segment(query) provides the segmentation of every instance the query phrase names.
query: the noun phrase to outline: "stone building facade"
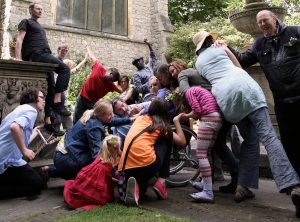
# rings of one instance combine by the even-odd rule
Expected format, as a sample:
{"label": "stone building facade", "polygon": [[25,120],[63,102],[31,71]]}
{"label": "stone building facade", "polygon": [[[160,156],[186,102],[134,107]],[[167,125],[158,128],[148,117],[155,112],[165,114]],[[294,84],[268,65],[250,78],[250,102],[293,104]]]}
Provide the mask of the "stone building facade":
{"label": "stone building facade", "polygon": [[[43,12],[42,17],[39,21],[45,29],[51,50],[55,55],[58,45],[66,44],[70,46],[69,57],[74,60],[79,57],[85,55],[85,51],[83,44],[84,39],[88,42],[95,54],[106,67],[116,67],[120,69],[122,73],[132,74],[136,69],[131,64],[131,59],[134,55],[139,54],[149,57],[148,47],[143,42],[144,37],[148,37],[151,41],[160,61],[164,61],[164,54],[168,48],[167,37],[169,32],[172,31],[172,26],[168,17],[168,0],[126,0],[127,12],[127,35],[122,35],[112,34],[98,31],[94,31],[78,28],[59,25],[57,19],[58,8],[59,0],[40,0],[43,7]],[[0,51],[2,59],[9,59],[12,55],[13,51],[11,47],[13,37],[17,32],[17,25],[23,19],[29,17],[28,6],[33,1],[27,0],[1,0],[0,5]],[[114,4],[118,4],[118,0],[111,0]],[[88,2],[88,0],[82,0],[77,3]],[[67,0],[64,2],[75,2],[75,0]],[[107,1],[101,0],[98,2],[109,2]]]}

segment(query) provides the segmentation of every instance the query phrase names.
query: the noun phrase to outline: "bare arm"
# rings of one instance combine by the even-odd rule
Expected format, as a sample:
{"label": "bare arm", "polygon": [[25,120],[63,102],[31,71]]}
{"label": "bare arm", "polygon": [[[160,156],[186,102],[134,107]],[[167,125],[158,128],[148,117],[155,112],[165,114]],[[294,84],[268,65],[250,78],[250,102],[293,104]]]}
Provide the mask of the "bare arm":
{"label": "bare arm", "polygon": [[130,85],[129,88],[126,94],[123,98],[124,101],[126,101],[132,97],[133,91],[133,89]]}
{"label": "bare arm", "polygon": [[22,153],[24,157],[30,161],[34,159],[35,155],[33,151],[27,148],[24,142],[24,139],[23,130],[16,122],[12,123],[10,127],[12,134],[12,136],[21,153]]}
{"label": "bare arm", "polygon": [[85,58],[74,68],[72,69],[71,74],[73,70],[73,74],[78,73],[76,72],[80,71],[87,61],[88,57],[88,54],[86,54]]}
{"label": "bare arm", "polygon": [[87,56],[92,60],[93,64],[97,59],[89,47],[86,41],[83,42],[83,43],[86,48],[87,52]]}
{"label": "bare arm", "polygon": [[16,40],[15,54],[16,60],[22,60],[21,51],[24,38],[26,34],[26,31],[24,30],[19,30],[18,33]]}
{"label": "bare arm", "polygon": [[240,68],[242,68],[239,62],[235,56],[229,49],[225,44],[220,47],[223,48],[227,54],[229,58],[230,58],[234,65]]}
{"label": "bare arm", "polygon": [[173,143],[179,146],[184,146],[186,145],[186,141],[185,136],[183,132],[182,128],[180,124],[180,119],[183,114],[182,113],[178,115],[173,118],[173,122],[175,126],[176,130],[176,132],[173,132]]}

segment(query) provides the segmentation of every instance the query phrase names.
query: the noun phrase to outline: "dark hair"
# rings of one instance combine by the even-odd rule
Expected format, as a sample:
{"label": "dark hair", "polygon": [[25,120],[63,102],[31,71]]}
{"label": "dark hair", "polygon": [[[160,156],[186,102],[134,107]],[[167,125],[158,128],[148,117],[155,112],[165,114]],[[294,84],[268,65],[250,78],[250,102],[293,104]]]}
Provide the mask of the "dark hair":
{"label": "dark hair", "polygon": [[113,81],[116,82],[114,81],[119,81],[120,77],[120,73],[119,73],[118,69],[114,68],[110,68],[109,71],[112,75],[113,77]]}
{"label": "dark hair", "polygon": [[120,84],[121,80],[124,79],[125,79],[126,82],[129,83],[129,77],[126,75],[120,75],[120,77],[118,81],[118,84]]}
{"label": "dark hair", "polygon": [[111,104],[112,102],[113,113],[115,113],[115,107],[118,101],[120,101],[124,103],[124,100],[123,99],[119,97],[115,97],[112,101]]}
{"label": "dark hair", "polygon": [[32,88],[27,89],[25,92],[23,92],[20,98],[20,105],[32,103],[36,103],[38,100],[38,95],[40,90]]}
{"label": "dark hair", "polygon": [[215,42],[214,41],[212,36],[208,36],[208,38],[207,36],[203,43],[201,47],[196,53],[196,55],[199,55],[199,51],[202,49],[208,48],[212,46],[211,45]]}
{"label": "dark hair", "polygon": [[169,68],[168,64],[164,63],[159,63],[161,64],[158,64],[155,66],[153,71],[154,75],[155,76],[159,75],[159,74],[164,76],[168,76],[169,74],[168,68]]}
{"label": "dark hair", "polygon": [[169,78],[169,83],[168,87],[175,88],[179,86],[178,80],[173,78],[172,77],[169,72],[169,64],[164,63],[160,63],[162,64],[159,64],[155,67],[153,73],[154,71],[154,76],[158,77],[156,76],[160,75],[165,76]]}
{"label": "dark hair", "polygon": [[41,3],[36,1],[32,3],[29,5],[29,10],[31,10],[35,8],[33,7],[37,4],[39,4]]}
{"label": "dark hair", "polygon": [[69,48],[68,45],[61,45],[60,47],[59,45],[57,49],[60,50],[63,48]]}
{"label": "dark hair", "polygon": [[151,103],[148,110],[148,114],[152,120],[152,124],[148,132],[153,132],[157,129],[161,130],[160,131],[160,135],[164,137],[167,137],[172,138],[172,130],[170,124],[170,115],[166,101],[165,101],[161,99],[153,99]]}

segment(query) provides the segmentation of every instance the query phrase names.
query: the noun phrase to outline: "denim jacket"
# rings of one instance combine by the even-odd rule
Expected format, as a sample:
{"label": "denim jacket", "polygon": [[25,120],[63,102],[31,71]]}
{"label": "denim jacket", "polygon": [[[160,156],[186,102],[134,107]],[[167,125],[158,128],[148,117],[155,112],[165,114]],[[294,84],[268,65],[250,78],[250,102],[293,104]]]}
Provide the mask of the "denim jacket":
{"label": "denim jacket", "polygon": [[85,126],[78,120],[75,125],[69,130],[65,137],[65,142],[64,140],[66,150],[68,151],[68,155],[80,165],[83,167],[91,163],[96,157],[102,145],[102,141],[105,136],[105,130],[103,124],[95,117],[93,117],[87,121]]}

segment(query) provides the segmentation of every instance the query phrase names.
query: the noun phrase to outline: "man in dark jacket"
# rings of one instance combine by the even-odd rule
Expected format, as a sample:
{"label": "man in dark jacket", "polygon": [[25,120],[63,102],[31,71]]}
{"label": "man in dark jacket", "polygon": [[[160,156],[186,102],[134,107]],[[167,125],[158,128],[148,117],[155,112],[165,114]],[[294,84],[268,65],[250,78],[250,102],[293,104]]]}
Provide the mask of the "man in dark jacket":
{"label": "man in dark jacket", "polygon": [[[244,69],[258,62],[263,70],[269,83],[270,88],[273,94],[275,106],[275,111],[281,138],[283,145],[290,161],[299,176],[300,174],[300,150],[298,145],[299,141],[298,140],[299,136],[298,131],[300,124],[300,37],[300,26],[287,26],[280,22],[272,12],[267,10],[262,10],[256,15],[257,23],[263,35],[255,39],[253,46],[244,53],[240,53],[230,47],[230,50],[235,54]],[[297,216],[300,217],[300,207],[297,211]],[[293,201],[296,206],[295,199],[294,197]]]}

